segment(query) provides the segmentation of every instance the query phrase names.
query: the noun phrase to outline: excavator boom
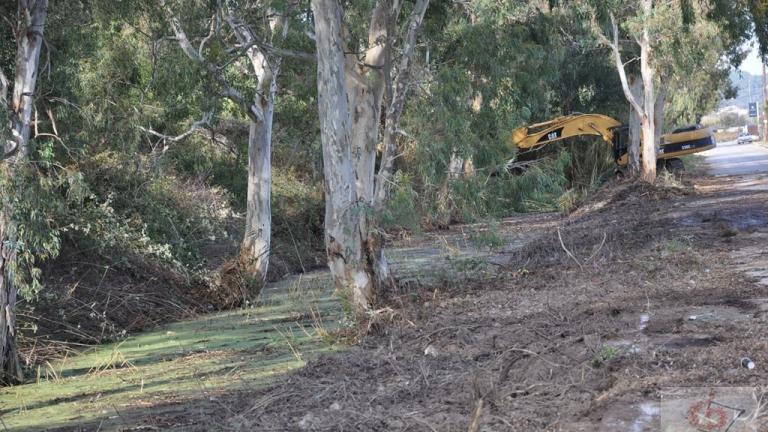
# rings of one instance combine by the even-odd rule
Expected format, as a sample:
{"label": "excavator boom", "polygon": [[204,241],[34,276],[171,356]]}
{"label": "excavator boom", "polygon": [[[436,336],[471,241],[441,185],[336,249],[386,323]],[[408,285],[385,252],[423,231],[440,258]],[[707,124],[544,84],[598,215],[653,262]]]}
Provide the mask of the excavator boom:
{"label": "excavator boom", "polygon": [[512,133],[510,147],[525,150],[534,149],[558,141],[576,136],[589,135],[599,136],[609,143],[613,140],[613,129],[622,125],[620,122],[610,117],[599,114],[574,114],[568,116],[560,117],[547,122],[517,128]]}

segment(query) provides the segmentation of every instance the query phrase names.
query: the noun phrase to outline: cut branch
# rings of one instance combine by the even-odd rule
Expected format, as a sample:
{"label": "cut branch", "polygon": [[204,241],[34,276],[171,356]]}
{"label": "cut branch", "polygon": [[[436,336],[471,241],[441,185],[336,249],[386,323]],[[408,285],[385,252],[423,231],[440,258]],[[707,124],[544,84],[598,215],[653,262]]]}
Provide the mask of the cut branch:
{"label": "cut branch", "polygon": [[138,126],[138,129],[144,132],[159,138],[163,141],[176,142],[181,140],[201,130],[210,130],[211,125],[210,123],[213,116],[213,111],[209,111],[204,114],[201,120],[195,122],[190,126],[188,130],[178,135],[169,135],[158,132],[150,128],[146,128],[142,126]]}

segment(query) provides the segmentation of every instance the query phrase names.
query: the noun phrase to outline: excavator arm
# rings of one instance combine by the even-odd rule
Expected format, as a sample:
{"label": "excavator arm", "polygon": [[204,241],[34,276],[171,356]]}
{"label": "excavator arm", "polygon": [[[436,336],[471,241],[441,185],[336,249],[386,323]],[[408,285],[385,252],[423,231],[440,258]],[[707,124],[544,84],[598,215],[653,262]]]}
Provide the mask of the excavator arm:
{"label": "excavator arm", "polygon": [[612,144],[614,134],[613,129],[622,126],[622,123],[610,117],[599,114],[574,114],[561,117],[545,122],[518,128],[513,131],[509,146],[521,150],[535,149],[548,144],[576,136],[590,135],[602,137],[607,143]]}

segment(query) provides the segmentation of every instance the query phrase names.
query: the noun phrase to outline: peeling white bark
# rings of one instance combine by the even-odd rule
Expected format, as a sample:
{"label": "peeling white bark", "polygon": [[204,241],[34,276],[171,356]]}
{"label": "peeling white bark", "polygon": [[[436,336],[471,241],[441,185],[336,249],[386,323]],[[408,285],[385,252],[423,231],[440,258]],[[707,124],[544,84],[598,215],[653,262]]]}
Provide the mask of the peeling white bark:
{"label": "peeling white bark", "polygon": [[[254,105],[261,108],[262,114],[260,122],[252,119],[249,131],[249,154],[247,202],[245,235],[241,247],[241,260],[251,273],[264,280],[267,274],[271,247],[271,147],[273,132],[273,118],[277,92],[277,77],[279,73],[280,59],[258,48],[253,30],[230,14],[227,20],[241,45],[249,46],[246,53],[257,81],[257,90],[254,97]],[[283,15],[273,13],[268,21],[271,34],[281,34],[286,22]]]}
{"label": "peeling white bark", "polygon": [[[641,36],[636,40],[641,49],[641,72],[643,88],[643,99],[641,103],[632,93],[621,56],[619,42],[619,30],[614,16],[611,12],[610,16],[612,31],[612,40],[607,41],[614,54],[615,65],[619,75],[625,97],[640,118],[642,134],[641,147],[641,178],[646,182],[654,183],[656,175],[656,134],[654,116],[655,95],[654,93],[656,72],[652,65],[650,60],[652,53],[649,27],[645,24]],[[653,8],[653,0],[641,0],[644,16],[649,17]]]}
{"label": "peeling white bark", "polygon": [[323,149],[326,209],[325,216],[325,238],[329,268],[337,287],[351,291],[351,299],[356,310],[363,312],[368,309],[373,293],[372,281],[363,259],[363,246],[359,228],[361,210],[358,201],[358,189],[351,136],[351,121],[345,71],[344,39],[342,35],[342,10],[337,0],[311,0],[315,21],[315,32],[318,63],[317,68],[318,101]]}
{"label": "peeling white bark", "polygon": [[[19,19],[15,77],[10,107],[12,144],[6,144],[5,153],[10,155],[2,160],[2,175],[13,176],[16,165],[24,160],[29,154],[29,141],[31,121],[38,69],[40,52],[43,44],[43,35],[48,5],[48,0],[19,0]],[[17,289],[13,282],[14,278],[12,270],[15,258],[15,250],[7,246],[15,241],[15,230],[10,215],[12,211],[7,202],[3,202],[0,212],[0,384],[11,384],[20,382],[23,378],[16,345],[16,323],[15,310],[17,295]],[[5,100],[5,89],[2,95]]]}
{"label": "peeling white bark", "polygon": [[349,104],[351,110],[351,136],[352,154],[357,175],[356,184],[358,197],[365,202],[371,202],[374,192],[374,181],[376,157],[376,147],[379,141],[379,126],[384,88],[385,49],[387,44],[387,20],[389,16],[386,1],[378,1],[373,10],[368,37],[368,48],[363,57],[362,64],[358,64],[357,56],[353,53],[346,56],[345,73]]}
{"label": "peeling white bark", "polygon": [[[260,40],[250,26],[239,19],[237,5],[231,2],[225,2],[221,11],[230,29],[238,41],[237,51],[247,58],[257,83],[257,87],[250,101],[226,80],[221,69],[205,60],[202,49],[208,37],[200,45],[200,49],[195,50],[176,16],[166,5],[165,0],[158,0],[165,12],[180,46],[189,58],[203,66],[224,88],[222,95],[237,103],[249,117],[248,160],[248,183],[244,237],[241,246],[240,260],[246,270],[259,279],[264,280],[267,274],[271,249],[271,147],[273,132],[273,119],[281,55],[288,55],[303,58],[312,58],[311,55],[276,48],[269,42]],[[286,15],[272,12],[266,22],[269,35],[285,37],[287,29]],[[211,36],[215,33],[217,12],[211,24]],[[289,6],[294,6],[296,2],[289,2]]]}
{"label": "peeling white bark", "polygon": [[[641,119],[637,111],[630,104],[629,131],[628,156],[628,166],[630,175],[634,176],[640,173],[640,154],[641,132]],[[630,81],[630,90],[634,97],[641,103],[643,103],[643,85],[641,80],[637,77],[633,76]]]}
{"label": "peeling white bark", "polygon": [[[329,265],[337,288],[350,291],[353,305],[359,313],[364,313],[374,302],[374,296],[390,282],[389,269],[383,251],[382,238],[376,229],[371,212],[382,208],[394,161],[395,141],[407,91],[411,59],[415,50],[415,41],[429,0],[418,0],[403,41],[403,51],[396,78],[392,81],[392,23],[396,22],[401,2],[379,0],[374,7],[369,27],[367,48],[361,61],[353,54],[346,54],[341,4],[336,0],[311,0],[315,21],[315,39],[317,43],[319,106],[325,175],[326,209],[326,245]],[[382,160],[376,173],[377,148],[382,136],[381,119],[385,90],[387,90]]]}
{"label": "peeling white bark", "polygon": [[[656,104],[655,82],[656,76],[656,71],[651,62],[652,50],[649,26],[646,22],[643,27],[642,36],[638,41],[641,51],[640,61],[643,84],[644,99],[643,103],[644,109],[641,116],[642,122],[643,137],[641,147],[641,177],[645,182],[654,183],[656,176],[657,137],[655,112]],[[642,8],[645,20],[649,19],[653,10],[653,0],[642,0]]]}

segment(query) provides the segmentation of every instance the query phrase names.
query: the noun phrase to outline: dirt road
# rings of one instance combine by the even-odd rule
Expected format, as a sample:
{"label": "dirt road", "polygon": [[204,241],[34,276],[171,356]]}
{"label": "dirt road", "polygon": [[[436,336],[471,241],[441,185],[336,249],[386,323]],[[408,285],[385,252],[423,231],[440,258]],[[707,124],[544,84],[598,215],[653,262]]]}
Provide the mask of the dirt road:
{"label": "dirt road", "polygon": [[768,173],[768,148],[758,143],[739,144],[735,141],[726,141],[718,144],[716,148],[703,153],[710,172],[716,176],[744,175],[749,174]]}

